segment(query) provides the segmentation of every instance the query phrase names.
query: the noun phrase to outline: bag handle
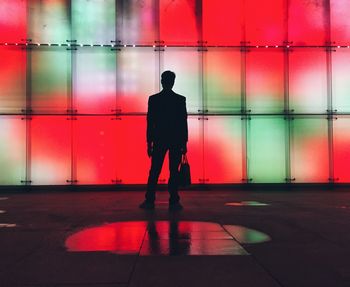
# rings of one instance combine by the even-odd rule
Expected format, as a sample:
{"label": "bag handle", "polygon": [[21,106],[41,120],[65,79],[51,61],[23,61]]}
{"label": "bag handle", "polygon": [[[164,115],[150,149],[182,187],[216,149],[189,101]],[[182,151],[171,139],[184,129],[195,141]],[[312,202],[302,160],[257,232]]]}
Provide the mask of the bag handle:
{"label": "bag handle", "polygon": [[184,164],[188,164],[188,161],[187,156],[185,153],[182,157],[182,163]]}

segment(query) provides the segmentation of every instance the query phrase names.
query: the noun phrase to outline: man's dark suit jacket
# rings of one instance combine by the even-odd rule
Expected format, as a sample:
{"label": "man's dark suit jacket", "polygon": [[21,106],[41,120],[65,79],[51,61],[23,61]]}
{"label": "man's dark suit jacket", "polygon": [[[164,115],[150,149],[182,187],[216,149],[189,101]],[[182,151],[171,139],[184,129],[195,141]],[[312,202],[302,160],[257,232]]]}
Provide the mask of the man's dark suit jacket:
{"label": "man's dark suit jacket", "polygon": [[149,97],[147,119],[147,143],[153,142],[154,144],[160,143],[168,145],[185,145],[188,140],[188,128],[187,121],[186,98],[183,96],[179,95],[172,91],[164,91],[164,90],[159,93]]}

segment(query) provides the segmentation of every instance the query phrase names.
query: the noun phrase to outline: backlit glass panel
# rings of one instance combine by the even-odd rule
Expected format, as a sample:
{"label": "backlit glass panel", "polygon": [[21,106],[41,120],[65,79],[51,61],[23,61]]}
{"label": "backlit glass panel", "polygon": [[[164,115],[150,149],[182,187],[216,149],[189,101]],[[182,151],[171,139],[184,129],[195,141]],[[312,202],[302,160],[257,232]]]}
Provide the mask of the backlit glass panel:
{"label": "backlit glass panel", "polygon": [[51,184],[67,184],[67,180],[71,180],[71,121],[65,116],[33,116],[31,123],[31,167],[32,185],[42,184],[46,185]]}
{"label": "backlit glass panel", "polygon": [[335,42],[335,44],[340,45],[350,45],[350,2],[346,0],[330,0],[330,5],[331,27],[331,40]]}
{"label": "backlit glass panel", "polygon": [[252,49],[247,55],[246,74],[247,72],[246,80],[247,109],[252,111],[252,113],[273,112],[282,112],[284,107],[284,58],[283,51],[278,49],[270,51],[263,48],[261,49]]}
{"label": "backlit glass panel", "polygon": [[305,183],[310,182],[328,182],[329,173],[328,144],[327,122],[326,118],[297,118],[292,121],[291,162],[291,173],[296,182],[301,182]]}
{"label": "backlit glass panel", "polygon": [[52,112],[65,113],[68,107],[68,99],[70,91],[71,71],[71,55],[70,51],[67,51],[65,47],[56,47],[52,48],[46,47],[36,47],[32,50],[31,57],[31,83],[32,105],[33,112]]}
{"label": "backlit glass panel", "polygon": [[260,183],[267,182],[278,183],[286,181],[285,180],[285,122],[284,118],[272,117],[252,117],[248,122],[248,146],[247,144],[248,152],[248,178],[252,179],[252,182]]}
{"label": "backlit glass panel", "polygon": [[204,55],[204,90],[206,101],[206,108],[210,112],[237,112],[241,110],[241,55],[240,50],[236,49],[218,48],[210,48]]}
{"label": "backlit glass panel", "polygon": [[334,146],[334,176],[337,182],[346,183],[350,182],[350,149],[350,117],[342,117],[338,116],[336,120],[333,121]]}
{"label": "backlit glass panel", "polygon": [[[205,141],[204,152],[204,165],[206,178],[208,178],[208,183],[241,183],[243,178],[242,169],[243,154],[242,149],[242,121],[240,116],[236,117],[228,116],[223,117],[210,117],[208,120],[204,120],[204,137]],[[192,154],[193,150],[191,150],[189,154]]]}
{"label": "backlit glass panel", "polygon": [[308,50],[296,49],[290,53],[289,87],[290,109],[294,109],[295,112],[300,113],[325,113],[327,109],[327,77],[326,54],[325,49],[319,48],[321,49],[306,49]]}
{"label": "backlit glass panel", "polygon": [[17,116],[0,116],[0,165],[2,168],[0,174],[0,185],[21,185],[21,181],[25,180],[26,160],[26,122]]}

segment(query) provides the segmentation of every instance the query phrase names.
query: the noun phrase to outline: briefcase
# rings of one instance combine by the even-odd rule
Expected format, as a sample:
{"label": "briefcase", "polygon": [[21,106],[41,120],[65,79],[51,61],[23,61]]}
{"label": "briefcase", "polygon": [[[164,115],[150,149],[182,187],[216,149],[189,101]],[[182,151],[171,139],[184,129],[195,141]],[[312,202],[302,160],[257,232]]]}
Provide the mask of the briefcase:
{"label": "briefcase", "polygon": [[181,161],[179,173],[179,185],[182,187],[186,187],[190,185],[191,185],[191,181],[190,166],[188,162],[187,157],[186,155],[183,155]]}

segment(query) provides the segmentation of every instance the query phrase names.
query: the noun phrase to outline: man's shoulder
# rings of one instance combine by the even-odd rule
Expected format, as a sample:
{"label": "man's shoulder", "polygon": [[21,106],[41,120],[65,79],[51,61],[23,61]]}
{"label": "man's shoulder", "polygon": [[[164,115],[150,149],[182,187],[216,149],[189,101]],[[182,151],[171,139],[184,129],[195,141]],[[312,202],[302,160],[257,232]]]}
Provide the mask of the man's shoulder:
{"label": "man's shoulder", "polygon": [[160,93],[156,93],[158,94],[154,94],[150,96],[149,97],[149,101],[153,101],[158,99],[160,95]]}
{"label": "man's shoulder", "polygon": [[186,101],[186,97],[176,93],[173,94],[180,100],[178,101]]}

